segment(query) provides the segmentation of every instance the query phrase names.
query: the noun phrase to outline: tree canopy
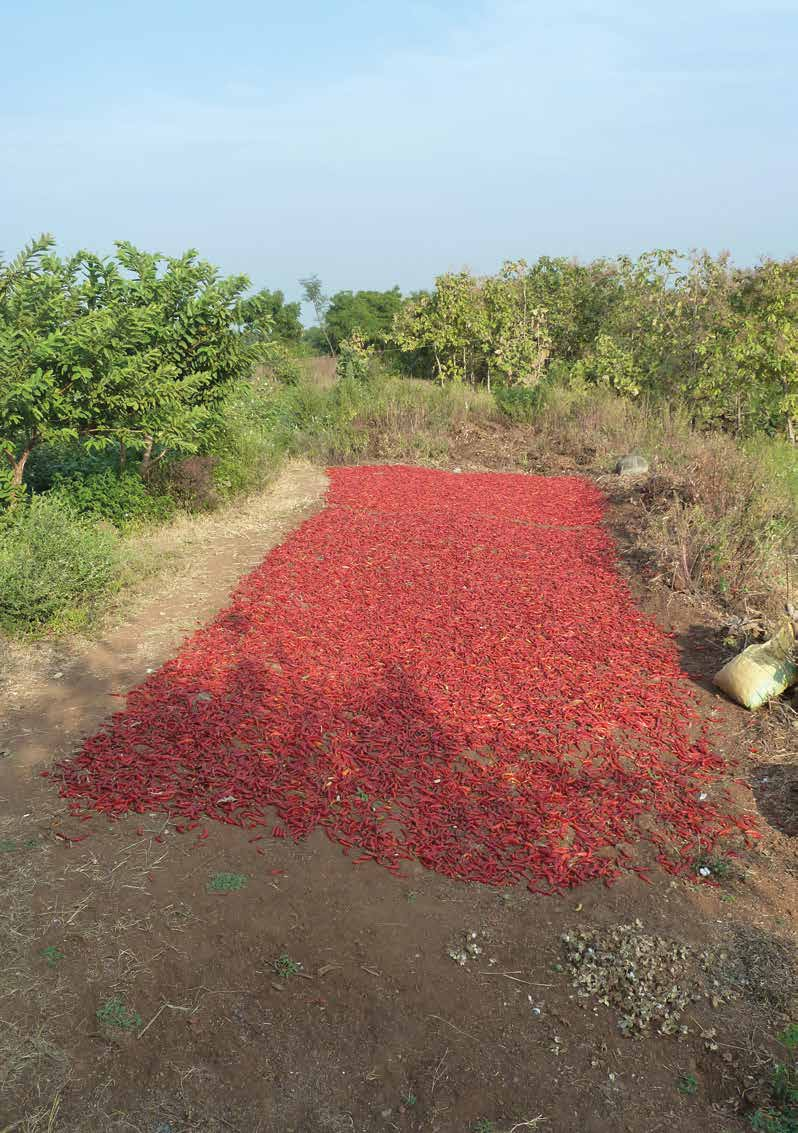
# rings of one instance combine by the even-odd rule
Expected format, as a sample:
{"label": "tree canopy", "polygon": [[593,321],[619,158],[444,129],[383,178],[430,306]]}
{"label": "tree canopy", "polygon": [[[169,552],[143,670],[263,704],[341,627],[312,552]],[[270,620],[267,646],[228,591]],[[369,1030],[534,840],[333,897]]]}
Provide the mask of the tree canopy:
{"label": "tree canopy", "polygon": [[387,291],[364,290],[356,291],[338,291],[330,300],[325,317],[325,326],[333,347],[336,353],[343,341],[349,339],[354,332],[358,332],[369,346],[382,346],[392,329],[394,318],[401,308],[403,300],[400,290],[397,286]]}
{"label": "tree canopy", "polygon": [[[0,264],[0,487],[5,495],[19,486],[30,451],[42,443],[80,440],[88,449],[134,445],[142,454],[145,468],[170,449],[196,453],[204,428],[231,382],[248,374],[261,350],[240,331],[242,298],[250,283],[244,275],[224,278],[193,250],[178,258],[146,253],[125,242],[118,243],[115,257],[102,258],[85,251],[63,260],[55,254],[53,237],[46,235],[33,242],[8,264]],[[264,313],[257,323],[262,330],[270,324]]]}

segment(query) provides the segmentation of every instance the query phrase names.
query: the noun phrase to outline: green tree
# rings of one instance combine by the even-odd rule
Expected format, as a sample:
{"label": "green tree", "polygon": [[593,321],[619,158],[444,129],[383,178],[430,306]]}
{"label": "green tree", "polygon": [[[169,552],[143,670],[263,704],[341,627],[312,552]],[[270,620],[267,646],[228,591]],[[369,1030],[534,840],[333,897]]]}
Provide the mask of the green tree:
{"label": "green tree", "polygon": [[302,289],[303,300],[312,306],[319,326],[330,354],[335,356],[335,349],[326,326],[326,317],[330,304],[328,296],[324,294],[322,284],[318,276],[314,274],[299,281]]}
{"label": "green tree", "polygon": [[439,381],[498,382],[509,385],[538,383],[550,348],[544,312],[532,302],[527,283],[527,265],[520,261],[506,263],[497,275],[479,279],[466,271],[437,277],[432,294],[422,294],[402,307],[395,319],[393,341],[403,351],[428,350],[434,362],[435,373]]}
{"label": "green tree", "polygon": [[286,303],[283,292],[279,290],[273,291],[263,289],[253,295],[244,298],[239,305],[239,317],[242,331],[251,341],[273,341],[288,345],[297,345],[302,339],[303,329],[300,317],[300,302]]}
{"label": "green tree", "polygon": [[340,291],[331,298],[325,317],[325,328],[336,351],[341,343],[357,331],[371,347],[382,347],[391,331],[394,318],[402,305],[402,297],[398,286],[386,291]]}
{"label": "green tree", "polygon": [[243,276],[224,279],[193,251],[177,259],[143,253],[127,243],[118,244],[116,258],[102,259],[84,251],[65,261],[54,255],[52,237],[42,237],[0,271],[0,453],[5,465],[5,495],[20,487],[27,458],[38,444],[78,440],[90,450],[119,445],[122,456],[130,444],[143,451],[143,470],[172,450],[196,452],[204,429],[222,400],[229,383],[248,374],[260,348],[239,333],[239,304],[249,281]]}
{"label": "green tree", "polygon": [[545,310],[548,330],[551,341],[551,358],[571,364],[578,361],[595,342],[599,333],[605,329],[615,307],[623,293],[622,281],[617,265],[614,261],[599,259],[586,264],[570,259],[543,256],[528,269],[527,288],[532,305]]}
{"label": "green tree", "polygon": [[795,443],[798,432],[798,257],[784,262],[765,260],[753,271],[740,273],[734,305],[741,322],[735,345],[735,355],[742,381],[755,392],[758,405],[754,406],[759,427],[783,425],[790,440]]}

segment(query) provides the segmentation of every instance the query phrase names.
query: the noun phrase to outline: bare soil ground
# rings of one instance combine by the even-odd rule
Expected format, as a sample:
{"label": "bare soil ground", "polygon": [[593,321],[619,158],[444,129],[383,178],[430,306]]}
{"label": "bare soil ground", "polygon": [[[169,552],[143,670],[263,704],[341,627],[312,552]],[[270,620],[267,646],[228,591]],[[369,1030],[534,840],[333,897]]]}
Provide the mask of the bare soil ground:
{"label": "bare soil ground", "polygon": [[[65,807],[39,772],[97,726],[123,693],[173,652],[184,635],[223,605],[230,586],[320,502],[326,481],[318,469],[292,469],[244,515],[213,521],[100,641],[14,651],[6,657],[0,781],[0,1130],[165,1133],[384,1133],[507,1133],[524,1129],[584,1133],[738,1133],[762,1095],[775,1035],[794,1009],[794,960],[798,920],[795,769],[798,732],[788,708],[755,717],[722,701],[710,678],[724,657],[720,620],[646,576],[633,542],[635,486],[613,493],[609,515],[635,595],[677,639],[706,713],[722,719],[725,753],[739,760],[741,803],[761,809],[763,837],[758,850],[737,863],[715,863],[716,888],[658,875],[651,887],[629,876],[610,889],[590,884],[560,899],[457,883],[413,866],[404,881],[369,863],[355,866],[320,834],[299,845],[276,839],[252,845],[241,829],[215,825],[199,848],[152,816],[128,816],[75,845],[58,838]],[[565,963],[560,936],[581,926],[602,930],[639,919],[649,932],[699,950],[717,949],[718,1006],[702,998],[685,1010],[686,1036],[623,1037],[616,1008],[577,995]],[[452,464],[475,469],[518,467],[505,432],[466,437]],[[461,964],[451,958],[473,934],[480,950]]]}

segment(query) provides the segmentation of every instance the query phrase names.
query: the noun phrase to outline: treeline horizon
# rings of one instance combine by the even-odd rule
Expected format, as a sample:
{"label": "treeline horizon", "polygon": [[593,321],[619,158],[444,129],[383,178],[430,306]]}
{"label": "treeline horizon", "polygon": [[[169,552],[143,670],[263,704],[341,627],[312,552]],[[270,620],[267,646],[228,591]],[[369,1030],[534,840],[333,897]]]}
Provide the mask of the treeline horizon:
{"label": "treeline horizon", "polygon": [[193,249],[176,258],[145,252],[122,240],[111,257],[83,251],[66,258],[56,255],[54,237],[45,234],[0,268],[0,499],[20,488],[29,456],[40,444],[79,442],[92,452],[117,447],[122,468],[131,454],[145,474],[168,455],[201,453],[231,388],[265,364],[279,381],[297,381],[298,370],[291,360],[314,351],[344,357],[338,375],[367,375],[374,358],[397,375],[511,391],[516,401],[552,382],[574,386],[602,386],[631,399],[668,400],[686,409],[694,425],[746,435],[761,432],[796,439],[798,416],[798,259],[763,259],[753,267],[735,267],[728,256],[657,250],[639,256],[581,261],[566,257],[508,261],[492,276],[450,271],[437,277],[432,288],[404,296],[400,289],[339,291],[328,298],[317,275],[300,280],[303,300],[312,306],[318,325],[303,327],[300,302],[286,302],[282,290],[253,290],[247,275],[224,276]]}

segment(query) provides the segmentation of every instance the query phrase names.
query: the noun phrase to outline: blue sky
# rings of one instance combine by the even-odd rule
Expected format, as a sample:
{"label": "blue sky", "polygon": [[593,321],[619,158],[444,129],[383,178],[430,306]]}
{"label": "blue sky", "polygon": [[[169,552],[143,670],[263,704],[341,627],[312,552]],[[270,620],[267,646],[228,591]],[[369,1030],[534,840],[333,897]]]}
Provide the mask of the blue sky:
{"label": "blue sky", "polygon": [[246,271],[257,286],[279,287],[296,296],[298,276],[317,271],[328,289],[428,285],[437,273],[453,268],[493,271],[503,259],[563,253],[584,258],[661,246],[729,249],[738,262],[798,253],[798,0],[628,0],[533,2],[333,3],[271,4],[268,0],[91,2],[32,0],[3,11],[0,79],[0,248],[11,254],[29,235],[51,229],[65,251],[85,246],[105,252],[117,237],[172,253],[194,245],[226,271]]}

